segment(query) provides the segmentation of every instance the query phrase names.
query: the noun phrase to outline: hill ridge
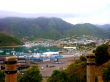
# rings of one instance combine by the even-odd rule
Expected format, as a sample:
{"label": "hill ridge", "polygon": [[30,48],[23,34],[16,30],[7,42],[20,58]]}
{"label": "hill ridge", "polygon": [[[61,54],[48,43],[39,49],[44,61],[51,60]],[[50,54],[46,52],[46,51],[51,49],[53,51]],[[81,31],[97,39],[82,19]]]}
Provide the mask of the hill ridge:
{"label": "hill ridge", "polygon": [[104,38],[110,38],[109,33],[110,35],[110,31],[108,31],[109,27],[109,24],[107,30],[104,28],[100,28],[99,26],[95,25],[89,23],[79,24],[74,25],[67,22],[59,18],[53,17],[46,17],[30,18],[8,17],[6,18],[4,18],[0,19],[0,32],[1,32],[12,35],[21,39],[24,38],[31,40],[32,39],[42,38],[49,39],[58,39],[70,36],[76,35],[80,36],[78,35],[88,35]]}

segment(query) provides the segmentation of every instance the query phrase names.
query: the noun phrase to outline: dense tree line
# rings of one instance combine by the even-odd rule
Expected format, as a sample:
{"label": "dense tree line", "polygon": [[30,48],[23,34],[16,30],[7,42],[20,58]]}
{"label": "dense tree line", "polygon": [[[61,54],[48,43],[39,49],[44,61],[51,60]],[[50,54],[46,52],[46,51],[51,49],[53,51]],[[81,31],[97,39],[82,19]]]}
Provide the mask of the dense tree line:
{"label": "dense tree line", "polygon": [[35,65],[31,67],[26,70],[22,75],[18,75],[18,82],[41,82],[42,80],[42,75],[41,75],[39,70],[38,67],[39,66],[35,66]]}

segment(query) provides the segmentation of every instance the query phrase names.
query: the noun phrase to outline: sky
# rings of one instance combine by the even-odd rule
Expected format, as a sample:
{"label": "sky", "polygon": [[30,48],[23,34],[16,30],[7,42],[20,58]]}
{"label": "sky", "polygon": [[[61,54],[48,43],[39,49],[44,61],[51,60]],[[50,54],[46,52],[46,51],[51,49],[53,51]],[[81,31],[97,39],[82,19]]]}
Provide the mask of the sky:
{"label": "sky", "polygon": [[[57,17],[61,18],[66,21],[73,24],[84,23],[101,24],[110,24],[110,0],[0,0],[0,11],[1,13],[0,16],[19,16],[17,15],[22,16],[36,17],[40,16],[49,17]],[[6,13],[3,13],[1,12],[5,12]]]}

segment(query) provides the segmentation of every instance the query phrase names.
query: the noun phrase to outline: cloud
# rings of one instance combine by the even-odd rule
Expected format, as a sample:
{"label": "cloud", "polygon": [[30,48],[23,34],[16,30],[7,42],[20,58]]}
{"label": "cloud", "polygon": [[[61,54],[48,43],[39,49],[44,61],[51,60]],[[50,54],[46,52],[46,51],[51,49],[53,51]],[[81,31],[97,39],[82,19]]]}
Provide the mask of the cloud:
{"label": "cloud", "polygon": [[29,13],[72,13],[77,14],[81,13],[82,14],[94,12],[100,9],[106,5],[107,3],[108,5],[108,0],[0,0],[0,10],[7,10],[16,12]]}
{"label": "cloud", "polygon": [[54,17],[63,18],[61,19],[65,18],[78,17],[78,15],[73,14],[59,13],[20,13],[14,12],[4,11],[0,11],[0,18],[7,17],[22,17],[31,18],[44,17]]}
{"label": "cloud", "polygon": [[[13,14],[11,13],[7,16],[14,16],[35,17],[41,16],[52,17],[56,17],[63,18],[63,19],[72,23],[81,23],[85,22],[98,23],[106,23],[104,22],[108,23],[110,18],[110,0],[0,0],[0,9],[1,11],[5,11],[14,12]],[[4,16],[3,14],[0,16]]]}

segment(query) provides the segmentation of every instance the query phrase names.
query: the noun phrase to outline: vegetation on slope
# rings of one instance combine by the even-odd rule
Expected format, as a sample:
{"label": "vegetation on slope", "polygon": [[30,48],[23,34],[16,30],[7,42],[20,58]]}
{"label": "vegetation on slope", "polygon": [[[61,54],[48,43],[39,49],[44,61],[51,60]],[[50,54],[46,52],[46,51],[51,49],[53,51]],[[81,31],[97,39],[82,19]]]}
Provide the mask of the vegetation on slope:
{"label": "vegetation on slope", "polygon": [[[62,20],[63,19],[57,18],[47,18],[43,17],[35,18],[17,18],[11,17],[13,18],[9,17],[11,18],[6,18],[0,19],[0,32],[2,32],[10,34],[16,36],[16,37],[21,39],[22,38],[31,39],[29,40],[34,39],[40,38],[53,39],[59,39],[64,37],[78,35],[78,36],[83,35],[89,35],[97,37],[108,38],[109,38],[110,31],[106,30],[106,28],[104,31],[104,28],[98,28],[100,27],[92,24],[87,23],[85,24],[79,24],[73,25]],[[110,28],[108,24],[108,26],[107,29],[109,29]]]}
{"label": "vegetation on slope", "polygon": [[78,35],[79,36],[84,35],[88,35],[96,37],[102,37],[100,38],[104,37],[102,38],[106,37],[103,32],[103,30],[92,24],[87,23],[83,24],[77,24],[74,26],[75,27],[68,31],[69,36],[70,35]]}
{"label": "vegetation on slope", "polygon": [[11,34],[16,36],[20,38],[34,39],[39,38],[43,38],[54,39],[58,39],[63,37],[66,30],[68,30],[68,29],[73,27],[73,25],[66,22],[61,19],[57,18],[50,18],[38,17],[40,18],[33,19],[27,18],[29,19],[23,18],[5,18],[0,20],[0,31],[3,32]]}
{"label": "vegetation on slope", "polygon": [[1,33],[0,34],[0,46],[14,46],[24,44],[22,42],[15,38],[11,36]]}

